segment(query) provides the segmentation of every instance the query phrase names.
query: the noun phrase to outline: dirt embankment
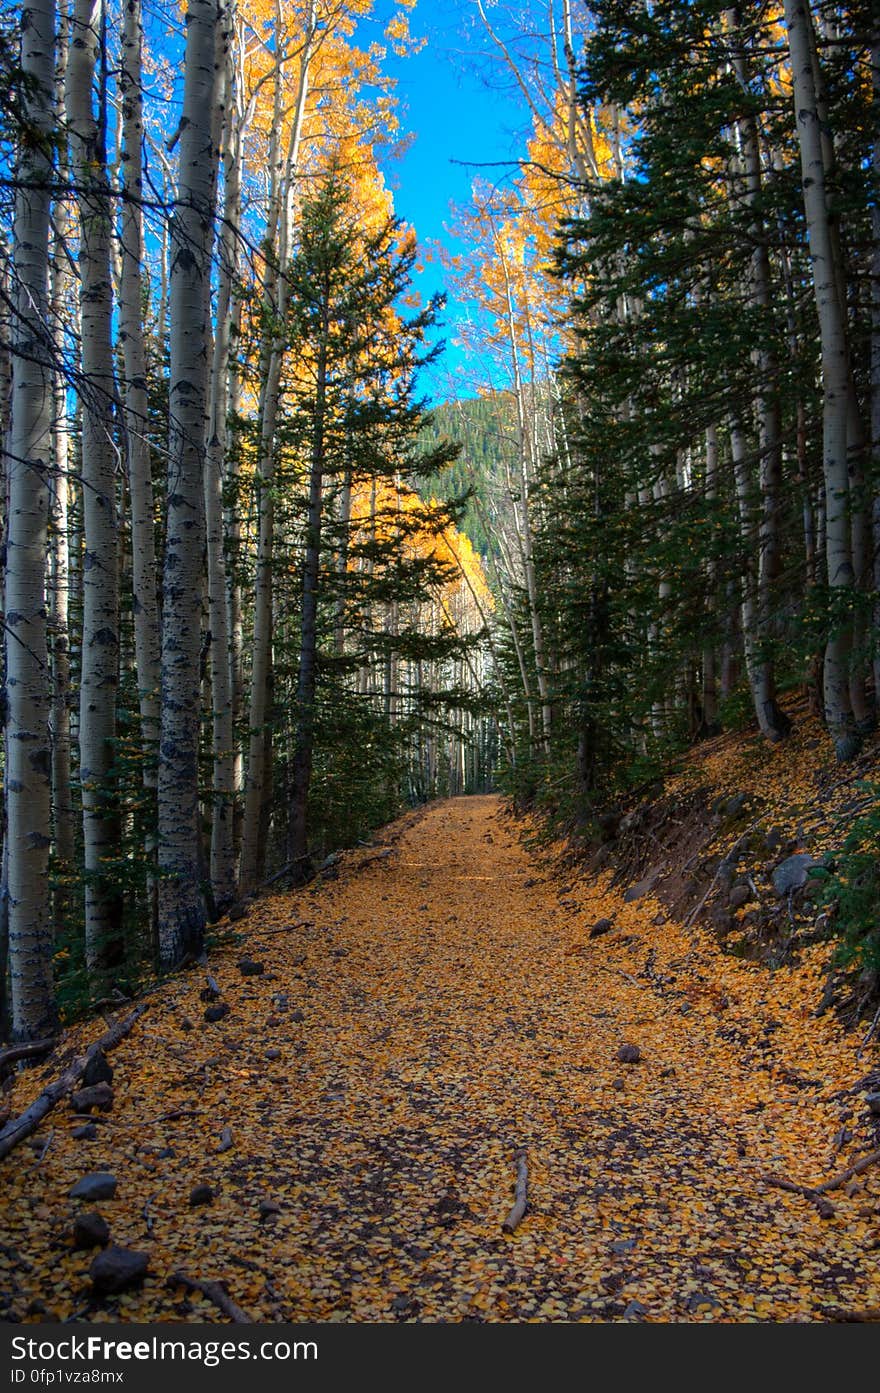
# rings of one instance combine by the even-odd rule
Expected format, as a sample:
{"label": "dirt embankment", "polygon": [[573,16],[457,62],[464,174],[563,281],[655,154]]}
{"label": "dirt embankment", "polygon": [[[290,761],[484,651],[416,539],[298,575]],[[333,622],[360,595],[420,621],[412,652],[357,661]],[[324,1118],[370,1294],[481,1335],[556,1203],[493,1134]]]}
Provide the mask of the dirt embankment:
{"label": "dirt embankment", "polygon": [[[835,870],[842,843],[851,824],[878,801],[869,786],[880,779],[878,739],[874,736],[851,766],[838,766],[820,724],[803,709],[793,711],[797,725],[790,740],[772,747],[756,735],[726,734],[697,747],[674,773],[658,783],[643,797],[605,820],[605,840],[589,854],[591,870],[611,869],[611,884],[633,902],[653,894],[671,919],[712,930],[728,954],[765,963],[770,969],[794,962],[803,949],[829,940],[835,929],[823,900],[823,884]],[[833,1004],[851,1022],[875,1008],[879,984],[866,973],[859,978],[834,971],[829,962],[829,976],[816,1007],[821,1011]]]}

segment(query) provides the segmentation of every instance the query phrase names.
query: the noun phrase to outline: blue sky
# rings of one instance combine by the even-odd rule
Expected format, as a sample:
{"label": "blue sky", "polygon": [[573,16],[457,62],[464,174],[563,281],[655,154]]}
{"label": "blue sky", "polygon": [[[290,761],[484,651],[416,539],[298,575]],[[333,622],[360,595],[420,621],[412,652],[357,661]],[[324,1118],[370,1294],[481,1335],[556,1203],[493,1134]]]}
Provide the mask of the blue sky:
{"label": "blue sky", "polygon": [[[450,235],[451,203],[466,204],[474,176],[505,181],[516,170],[511,162],[523,154],[526,122],[521,101],[514,95],[499,64],[481,59],[487,44],[468,16],[476,16],[475,7],[465,0],[418,0],[409,25],[414,35],[429,39],[420,54],[400,60],[390,53],[385,68],[396,78],[402,128],[416,136],[406,155],[385,168],[386,177],[394,195],[396,213],[415,227],[422,251],[429,252],[428,243],[442,242],[455,252],[464,248]],[[447,342],[446,352],[424,388],[440,400],[449,393],[448,375],[465,370],[464,354],[453,343],[456,321],[467,314],[468,307],[454,299],[437,258],[429,257],[415,284],[424,298],[438,290],[447,290],[449,298],[442,335]]]}

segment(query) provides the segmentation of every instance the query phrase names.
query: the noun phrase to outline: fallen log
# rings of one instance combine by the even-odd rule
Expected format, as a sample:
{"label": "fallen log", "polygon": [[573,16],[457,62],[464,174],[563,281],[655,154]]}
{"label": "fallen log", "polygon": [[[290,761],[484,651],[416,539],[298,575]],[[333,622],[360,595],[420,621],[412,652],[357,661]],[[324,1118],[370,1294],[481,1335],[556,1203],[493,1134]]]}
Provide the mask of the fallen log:
{"label": "fallen log", "polygon": [[127,1036],[137,1020],[148,1007],[143,1003],[122,1020],[117,1022],[109,1031],[72,1062],[56,1081],[49,1085],[28,1108],[7,1123],[0,1133],[0,1160],[4,1159],[17,1145],[34,1131],[42,1120],[67,1093],[71,1092],[84,1073],[90,1061],[99,1051],[108,1052]]}
{"label": "fallen log", "polygon": [[521,1149],[516,1153],[517,1171],[517,1177],[515,1189],[515,1203],[502,1224],[503,1231],[511,1234],[515,1231],[525,1214],[528,1201],[527,1195],[528,1187],[528,1170],[525,1150]]}
{"label": "fallen log", "polygon": [[58,1037],[52,1037],[25,1044],[14,1045],[0,1051],[0,1076],[6,1073],[13,1064],[21,1061],[39,1058],[52,1050],[58,1042]]}
{"label": "fallen log", "polygon": [[192,1278],[178,1270],[167,1279],[166,1286],[183,1286],[188,1293],[198,1292],[203,1295],[215,1305],[234,1324],[254,1323],[252,1318],[230,1298],[223,1282]]}

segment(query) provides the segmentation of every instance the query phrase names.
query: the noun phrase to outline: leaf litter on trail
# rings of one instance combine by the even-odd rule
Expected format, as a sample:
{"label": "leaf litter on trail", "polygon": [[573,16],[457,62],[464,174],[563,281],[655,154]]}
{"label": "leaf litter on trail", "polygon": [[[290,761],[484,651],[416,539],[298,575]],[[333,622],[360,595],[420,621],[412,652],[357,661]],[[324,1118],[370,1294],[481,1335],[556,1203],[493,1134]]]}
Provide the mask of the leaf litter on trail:
{"label": "leaf litter on trail", "polygon": [[[869,1146],[858,1090],[867,1065],[833,1019],[810,1015],[825,962],[822,944],[804,953],[799,966],[774,971],[724,955],[708,937],[654,921],[658,907],[650,895],[629,903],[602,878],[537,867],[493,796],[446,801],[404,820],[388,856],[347,853],[332,881],[258,900],[231,940],[211,953],[210,972],[230,1012],[214,1023],[204,1020],[204,973],[194,968],[161,986],[137,1028],[113,1055],[115,1102],[91,1141],[73,1138],[76,1118],[59,1108],[39,1131],[55,1130],[47,1154],[23,1146],[0,1170],[4,1219],[0,1263],[6,1320],[224,1321],[224,1314],[194,1287],[167,1284],[175,1272],[204,1285],[222,1280],[233,1303],[256,1321],[491,1320],[802,1321],[879,1306],[880,1167],[834,1195],[835,1215],[824,1220],[804,1198],[765,1184],[768,1173],[816,1185]],[[97,1170],[116,1176],[116,1194],[98,1205],[116,1244],[149,1254],[142,1287],[95,1300],[88,1277],[90,1255],[73,1248],[74,1182]],[[519,1151],[528,1159],[528,1208],[513,1234],[501,1231],[514,1200]],[[14,1105],[23,1107],[41,1087],[39,1070],[18,1077]],[[80,1044],[101,1033],[96,1024],[71,1032]],[[589,928],[603,918],[614,926],[592,941]],[[624,1044],[638,1047],[637,1061],[617,1057]]]}

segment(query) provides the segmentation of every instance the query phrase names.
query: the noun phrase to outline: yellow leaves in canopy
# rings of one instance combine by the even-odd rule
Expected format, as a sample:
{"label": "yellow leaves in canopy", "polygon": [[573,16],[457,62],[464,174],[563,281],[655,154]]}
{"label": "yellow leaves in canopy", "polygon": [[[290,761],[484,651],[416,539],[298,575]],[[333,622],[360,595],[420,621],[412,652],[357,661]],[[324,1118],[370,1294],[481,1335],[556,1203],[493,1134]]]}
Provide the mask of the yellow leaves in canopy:
{"label": "yellow leaves in canopy", "polygon": [[438,504],[434,498],[427,502],[417,493],[404,485],[392,481],[360,478],[353,482],[350,514],[355,542],[371,536],[382,542],[395,540],[399,551],[404,557],[429,559],[446,568],[449,577],[440,588],[440,597],[448,603],[460,597],[488,614],[493,607],[493,601],[480,559],[468,537],[451,523],[438,532],[435,521]]}

